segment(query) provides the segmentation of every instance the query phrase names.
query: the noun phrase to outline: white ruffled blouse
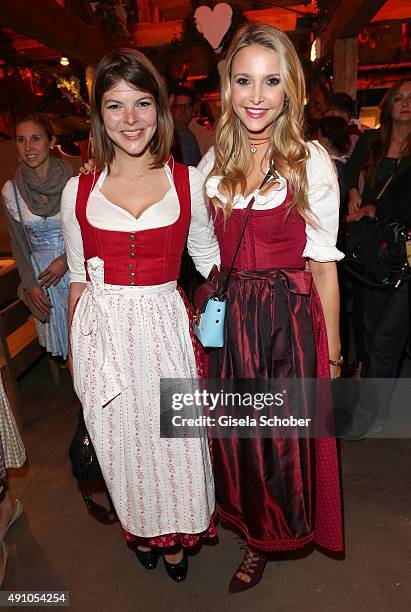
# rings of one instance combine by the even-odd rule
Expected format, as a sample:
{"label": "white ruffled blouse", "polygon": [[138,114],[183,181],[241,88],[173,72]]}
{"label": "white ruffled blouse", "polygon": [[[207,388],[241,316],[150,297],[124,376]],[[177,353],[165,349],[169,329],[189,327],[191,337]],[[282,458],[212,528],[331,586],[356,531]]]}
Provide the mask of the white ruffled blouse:
{"label": "white ruffled blouse", "polygon": [[[134,232],[163,227],[172,224],[179,218],[180,206],[169,165],[165,165],[165,171],[171,187],[162,200],[150,206],[137,219],[130,213],[108,200],[101,191],[102,186],[107,175],[107,169],[103,170],[90,195],[87,207],[87,219],[90,224],[100,229],[111,231]],[[220,264],[219,246],[214,233],[213,222],[205,201],[203,190],[204,177],[195,168],[189,167],[189,176],[191,199],[191,218],[187,242],[188,251],[193,260],[197,270],[206,278],[212,267]],[[61,211],[61,219],[71,282],[85,282],[84,253],[80,226],[76,217],[76,201],[79,177],[73,177],[68,182],[62,194]]]}
{"label": "white ruffled blouse", "polygon": [[[336,248],[336,244],[339,221],[339,191],[338,182],[333,163],[325,149],[316,141],[307,143],[310,155],[307,162],[308,198],[311,213],[316,222],[316,226],[306,223],[306,232],[307,242],[302,256],[319,262],[338,261],[344,257],[343,253]],[[283,176],[278,177],[276,188],[263,195],[259,194],[259,189],[245,197],[240,194],[234,198],[234,208],[246,208],[250,200],[254,195],[255,201],[252,208],[256,210],[266,210],[280,206],[285,200],[287,193],[287,181]],[[206,179],[205,188],[208,196],[218,198],[224,205],[226,201],[225,196],[219,193],[219,186],[222,176],[208,176],[214,164],[214,151],[212,147],[202,159],[197,167]]]}

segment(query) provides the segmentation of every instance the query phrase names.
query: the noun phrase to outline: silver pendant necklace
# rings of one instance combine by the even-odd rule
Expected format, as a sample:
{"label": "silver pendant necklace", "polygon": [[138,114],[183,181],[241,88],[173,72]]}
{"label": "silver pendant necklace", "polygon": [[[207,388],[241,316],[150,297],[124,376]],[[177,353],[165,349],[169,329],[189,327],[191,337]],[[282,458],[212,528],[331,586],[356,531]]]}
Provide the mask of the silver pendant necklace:
{"label": "silver pendant necklace", "polygon": [[255,155],[257,151],[257,147],[266,143],[269,142],[270,138],[264,138],[260,139],[255,139],[254,141],[250,141],[250,151],[252,155]]}

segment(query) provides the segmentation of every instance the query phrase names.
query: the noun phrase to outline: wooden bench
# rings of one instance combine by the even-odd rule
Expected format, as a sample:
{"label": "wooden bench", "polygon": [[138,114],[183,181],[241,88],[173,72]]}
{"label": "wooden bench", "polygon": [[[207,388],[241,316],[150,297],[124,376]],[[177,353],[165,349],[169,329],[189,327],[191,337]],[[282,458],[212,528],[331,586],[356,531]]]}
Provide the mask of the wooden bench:
{"label": "wooden bench", "polygon": [[20,281],[19,274],[15,265],[11,266],[8,265],[0,267],[0,308],[2,308],[9,303],[17,299],[17,291]]}
{"label": "wooden bench", "polygon": [[4,380],[5,388],[20,428],[24,423],[23,407],[17,382],[17,378],[45,352],[38,342],[36,324],[29,311],[21,300],[17,299],[0,310],[0,366],[4,366]]}
{"label": "wooden bench", "polygon": [[[17,380],[29,366],[33,364],[46,351],[38,344],[37,330],[35,320],[24,304],[17,296],[17,291],[20,279],[14,260],[8,260],[0,259],[0,364],[8,397],[19,426],[23,425],[23,408],[19,392]],[[60,369],[53,359],[49,356],[49,365],[55,385],[60,383]]]}

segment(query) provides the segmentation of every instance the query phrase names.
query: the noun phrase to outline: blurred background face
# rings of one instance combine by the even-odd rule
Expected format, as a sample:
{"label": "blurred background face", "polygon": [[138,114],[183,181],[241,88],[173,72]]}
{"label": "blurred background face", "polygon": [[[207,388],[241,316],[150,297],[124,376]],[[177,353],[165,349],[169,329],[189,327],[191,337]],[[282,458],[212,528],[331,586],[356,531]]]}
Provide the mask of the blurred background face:
{"label": "blurred background face", "polygon": [[185,95],[177,95],[171,107],[173,117],[176,123],[182,124],[187,126],[191,122],[193,115],[193,105],[190,97]]}
{"label": "blurred background face", "polygon": [[403,83],[397,93],[394,97],[391,111],[392,119],[395,121],[403,123],[407,123],[411,122],[411,81],[406,81],[408,82]]}
{"label": "blurred background face", "polygon": [[311,119],[320,119],[323,115],[327,108],[327,102],[326,95],[318,85],[313,85],[310,91],[309,96],[309,101],[310,115]]}
{"label": "blurred background face", "polygon": [[329,151],[329,148],[330,142],[328,138],[329,137],[324,136],[321,130],[322,129],[319,129],[318,134],[318,140],[323,147],[328,151]]}
{"label": "blurred background face", "polygon": [[49,159],[50,149],[54,144],[54,138],[50,142],[46,133],[42,126],[30,120],[19,124],[16,128],[16,139],[17,149],[21,160],[33,169],[39,168],[47,164]]}
{"label": "blurred background face", "polygon": [[329,108],[324,112],[323,116],[332,116],[339,117],[343,118],[348,124],[350,122],[350,118],[348,114],[344,111],[336,108]]}

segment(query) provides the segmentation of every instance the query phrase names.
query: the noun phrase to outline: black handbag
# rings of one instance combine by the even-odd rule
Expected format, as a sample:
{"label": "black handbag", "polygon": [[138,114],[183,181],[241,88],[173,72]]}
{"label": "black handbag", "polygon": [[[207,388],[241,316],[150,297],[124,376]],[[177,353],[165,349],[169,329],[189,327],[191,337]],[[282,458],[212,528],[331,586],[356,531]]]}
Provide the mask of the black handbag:
{"label": "black handbag", "polygon": [[[80,410],[78,425],[70,446],[69,453],[74,477],[78,480],[83,499],[89,509],[99,518],[114,518],[115,513],[110,496],[107,490],[95,450],[88,433],[84,420],[82,410]],[[109,502],[109,509],[95,502],[89,490],[88,481],[98,481],[102,483],[106,492]]]}
{"label": "black handbag", "polygon": [[[341,247],[345,255],[343,264],[348,273],[367,284],[378,288],[399,287],[401,283],[411,277],[411,270],[408,264],[406,246],[408,232],[405,214],[399,215],[395,213],[380,220],[368,217],[364,217],[358,221],[344,222],[341,228],[340,235]],[[375,200],[380,200],[392,183],[403,171],[400,167],[401,158],[397,162],[396,171],[389,176]]]}
{"label": "black handbag", "polygon": [[341,229],[342,249],[345,254],[344,267],[352,275],[370,286],[383,288],[393,286],[397,287],[404,281],[411,277],[411,271],[408,265],[406,249],[407,235],[407,228],[405,224],[397,220],[393,221],[388,218],[380,221],[365,216],[359,221],[345,222]]}

